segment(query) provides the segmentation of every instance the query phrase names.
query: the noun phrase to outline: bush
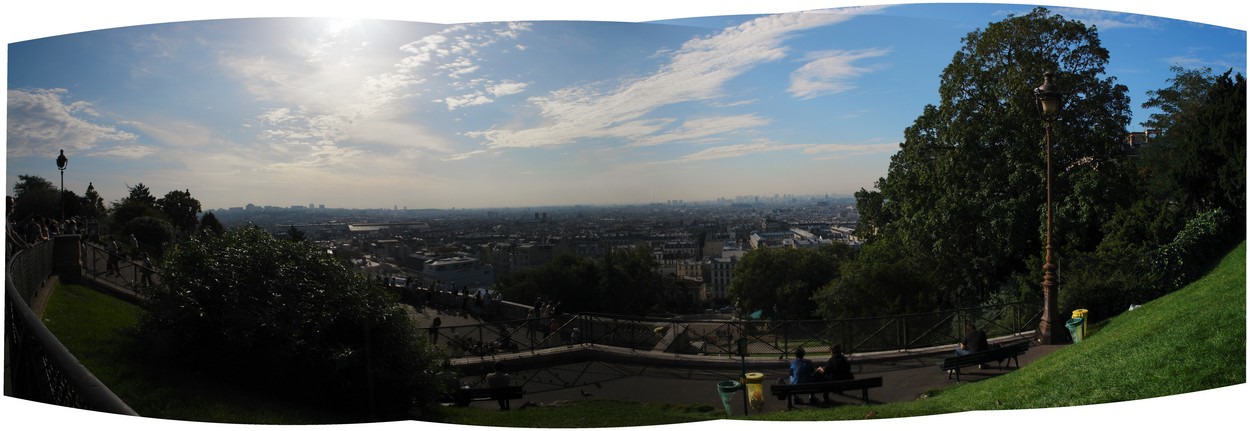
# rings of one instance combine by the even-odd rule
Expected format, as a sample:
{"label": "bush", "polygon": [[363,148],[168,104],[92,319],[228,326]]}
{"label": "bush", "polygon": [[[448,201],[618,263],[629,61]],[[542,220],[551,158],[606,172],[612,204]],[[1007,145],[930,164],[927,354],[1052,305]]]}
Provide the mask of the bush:
{"label": "bush", "polygon": [[1226,252],[1229,246],[1243,239],[1234,237],[1231,220],[1226,211],[1220,208],[1198,214],[1188,221],[1172,242],[1161,247],[1149,256],[1151,272],[1150,277],[1160,291],[1157,296],[1177,290],[1203,274]]}
{"label": "bush", "polygon": [[163,262],[162,278],[167,289],[153,297],[141,324],[141,334],[162,356],[239,383],[269,389],[360,412],[375,411],[382,418],[399,418],[413,405],[430,406],[441,391],[436,377],[443,362],[440,354],[419,335],[415,324],[384,289],[305,242],[281,241],[257,227],[231,230],[220,236],[202,234],[176,247]]}
{"label": "bush", "polygon": [[1078,253],[1065,260],[1072,263],[1063,268],[1063,285],[1060,290],[1060,310],[1085,308],[1101,317],[1109,317],[1125,310],[1132,304],[1142,304],[1174,291],[1195,280],[1207,271],[1234,243],[1243,240],[1235,236],[1230,217],[1221,208],[1192,217],[1169,243],[1154,248],[1121,244],[1116,247],[1101,247],[1096,253]]}
{"label": "bush", "polygon": [[125,224],[122,230],[122,235],[135,235],[142,245],[149,246],[156,250],[163,250],[164,245],[174,237],[174,227],[167,221],[160,218],[148,216],[141,216],[132,219]]}

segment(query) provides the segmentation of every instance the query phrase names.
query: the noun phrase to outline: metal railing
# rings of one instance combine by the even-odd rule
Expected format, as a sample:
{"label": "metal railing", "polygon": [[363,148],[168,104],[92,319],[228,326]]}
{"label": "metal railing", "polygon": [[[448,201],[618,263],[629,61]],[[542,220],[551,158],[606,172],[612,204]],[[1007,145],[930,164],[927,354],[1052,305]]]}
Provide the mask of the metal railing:
{"label": "metal railing", "polygon": [[[577,344],[592,344],[675,354],[772,357],[789,358],[798,346],[810,351],[826,352],[831,344],[840,344],[845,352],[904,351],[957,343],[963,338],[965,323],[971,323],[985,331],[991,337],[1020,334],[1035,329],[1042,313],[1034,303],[1017,303],[895,316],[847,319],[788,321],[758,320],[684,320],[593,314],[581,314],[546,316],[531,319],[503,320],[480,324],[426,328],[428,334],[438,345],[446,345],[450,357],[482,357],[511,352],[528,351]],[[745,339],[745,352],[739,352],[739,339]]]}
{"label": "metal railing", "polygon": [[137,414],[84,367],[44,325],[29,305],[40,287],[53,272],[54,262],[53,241],[45,241],[15,253],[8,261],[6,266],[5,351],[10,368],[11,382],[6,387],[6,394],[28,400],[103,412],[137,416]]}

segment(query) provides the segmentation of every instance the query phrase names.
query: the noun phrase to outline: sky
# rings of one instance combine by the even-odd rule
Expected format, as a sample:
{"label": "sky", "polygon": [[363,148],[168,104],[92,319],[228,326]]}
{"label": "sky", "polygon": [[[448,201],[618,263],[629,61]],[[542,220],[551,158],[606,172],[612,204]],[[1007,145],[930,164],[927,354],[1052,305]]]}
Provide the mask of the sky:
{"label": "sky", "polygon": [[[135,1],[130,13],[96,13],[93,4],[62,10],[58,2],[20,7],[6,22],[7,65],[6,180],[9,194],[19,175],[37,175],[58,183],[54,159],[61,148],[69,158],[64,187],[82,195],[90,181],[108,203],[126,196],[128,187],[143,182],[157,197],[171,190],[189,190],[206,210],[247,205],[320,205],[351,208],[462,208],[695,201],[754,195],[849,195],[883,177],[904,133],[927,104],[937,104],[940,75],[969,32],[1032,9],[1032,4],[899,4],[863,7],[847,2],[776,1],[731,9],[710,1],[673,9],[651,0],[607,10],[585,10],[561,1],[549,7],[509,10],[505,4],[473,0],[456,7],[385,9],[368,0],[334,10],[315,2],[303,9],[248,8],[229,1],[237,10],[160,10],[160,2]],[[1115,2],[1084,2],[1091,9],[1051,6],[1052,12],[1096,26],[1111,57],[1106,73],[1128,87],[1134,110],[1130,131],[1141,130],[1147,90],[1166,88],[1172,65],[1246,74],[1246,24],[1217,14],[1182,20],[1187,10],[1110,13],[1135,7]],[[76,11],[80,19],[58,19],[58,10]]]}

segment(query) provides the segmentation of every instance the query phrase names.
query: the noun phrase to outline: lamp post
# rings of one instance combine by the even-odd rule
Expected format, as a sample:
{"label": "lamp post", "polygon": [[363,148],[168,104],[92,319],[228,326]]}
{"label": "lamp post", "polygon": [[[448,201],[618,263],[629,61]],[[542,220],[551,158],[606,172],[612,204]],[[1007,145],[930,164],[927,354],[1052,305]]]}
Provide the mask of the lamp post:
{"label": "lamp post", "polygon": [[68,160],[62,148],[59,155],[56,160],[57,167],[60,172],[60,192],[59,201],[61,209],[61,220],[65,220],[64,190],[65,192],[64,183],[64,172],[67,166]]}
{"label": "lamp post", "polygon": [[1037,341],[1042,344],[1052,344],[1056,343],[1054,319],[1058,317],[1057,293],[1055,289],[1055,271],[1056,267],[1052,262],[1052,243],[1051,156],[1051,123],[1055,115],[1060,111],[1062,103],[1062,93],[1050,82],[1054,72],[1044,72],[1044,84],[1034,90],[1034,94],[1041,105],[1045,123],[1046,139],[1046,234],[1044,273],[1042,285],[1043,289],[1044,305],[1037,335]]}

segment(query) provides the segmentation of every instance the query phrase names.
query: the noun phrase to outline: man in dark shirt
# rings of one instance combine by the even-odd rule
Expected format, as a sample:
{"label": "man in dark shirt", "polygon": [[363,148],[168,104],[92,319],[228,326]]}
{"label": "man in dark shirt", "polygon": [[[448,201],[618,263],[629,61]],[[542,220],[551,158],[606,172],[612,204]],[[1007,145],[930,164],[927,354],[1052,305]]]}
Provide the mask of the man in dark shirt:
{"label": "man in dark shirt", "polygon": [[971,322],[965,325],[965,335],[959,346],[956,350],[956,355],[961,356],[972,353],[988,350],[989,344],[985,332],[978,329]]}
{"label": "man in dark shirt", "polygon": [[[816,369],[817,376],[826,381],[849,380],[854,378],[850,368],[849,360],[843,355],[839,344],[833,344],[830,349],[830,358],[821,366]],[[830,404],[829,393],[824,393],[823,400],[825,404]]]}

